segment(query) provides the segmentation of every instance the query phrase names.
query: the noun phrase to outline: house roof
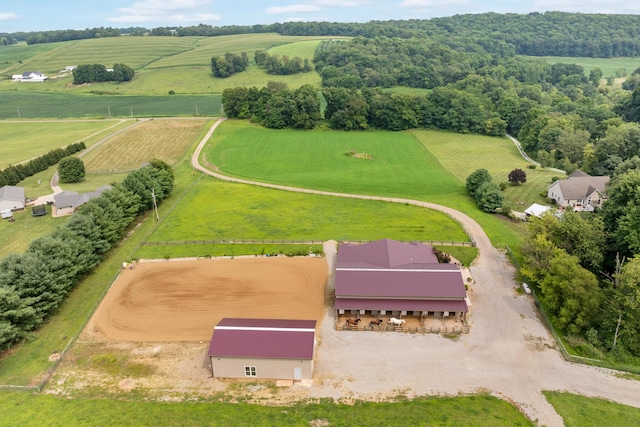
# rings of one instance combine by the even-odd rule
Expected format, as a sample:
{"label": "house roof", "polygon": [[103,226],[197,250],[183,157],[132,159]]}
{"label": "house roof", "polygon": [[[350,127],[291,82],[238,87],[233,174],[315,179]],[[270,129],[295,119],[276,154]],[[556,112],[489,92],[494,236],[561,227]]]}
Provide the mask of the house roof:
{"label": "house roof", "polygon": [[543,213],[548,211],[552,209],[550,206],[541,205],[536,203],[534,203],[526,209],[524,210],[525,214],[531,215],[533,216],[540,217]]}
{"label": "house roof", "polygon": [[389,239],[383,239],[360,245],[350,244],[340,244],[337,262],[337,268],[346,267],[352,267],[368,265],[372,267],[397,268],[415,263],[428,264],[438,264],[437,258],[431,246],[418,243],[404,243]]}
{"label": "house roof", "polygon": [[70,208],[76,208],[86,203],[90,200],[99,197],[103,192],[113,188],[109,185],[105,185],[100,187],[93,192],[79,193],[72,191],[64,191],[55,195],[54,196],[54,201],[57,209]]}
{"label": "house roof", "polygon": [[567,179],[555,181],[559,186],[563,198],[570,200],[585,198],[597,191],[604,195],[606,185],[610,178],[609,176],[590,176],[582,172],[582,174],[575,174],[582,171],[576,171]]}
{"label": "house roof", "polygon": [[361,245],[341,245],[338,250],[335,280],[336,308],[346,300],[351,304],[358,300],[374,300],[378,306],[384,301],[390,304],[387,308],[380,309],[420,310],[428,305],[425,301],[447,301],[464,300],[466,293],[462,275],[457,265],[438,263],[432,247],[419,243],[404,243],[385,239]]}
{"label": "house roof", "polygon": [[7,185],[7,186],[0,187],[0,200],[12,200],[24,202],[25,200],[25,191],[23,187],[11,186]]}
{"label": "house roof", "polygon": [[246,357],[292,359],[313,359],[316,320],[257,319],[235,318],[223,318],[215,327],[207,355],[215,357]]}

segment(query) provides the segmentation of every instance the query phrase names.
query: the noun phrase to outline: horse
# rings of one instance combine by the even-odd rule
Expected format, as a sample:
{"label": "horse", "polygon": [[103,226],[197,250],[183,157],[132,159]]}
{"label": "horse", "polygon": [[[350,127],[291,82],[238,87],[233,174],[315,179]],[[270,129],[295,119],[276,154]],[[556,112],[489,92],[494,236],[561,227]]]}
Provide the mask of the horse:
{"label": "horse", "polygon": [[383,322],[383,320],[381,319],[374,319],[376,320],[372,320],[369,324],[371,326],[380,326]]}
{"label": "horse", "polygon": [[389,319],[389,323],[395,326],[401,326],[406,323],[406,320],[404,319],[397,319],[392,317],[392,318]]}
{"label": "horse", "polygon": [[345,326],[357,326],[358,324],[361,320],[360,318],[354,320],[349,318],[350,319],[346,319]]}

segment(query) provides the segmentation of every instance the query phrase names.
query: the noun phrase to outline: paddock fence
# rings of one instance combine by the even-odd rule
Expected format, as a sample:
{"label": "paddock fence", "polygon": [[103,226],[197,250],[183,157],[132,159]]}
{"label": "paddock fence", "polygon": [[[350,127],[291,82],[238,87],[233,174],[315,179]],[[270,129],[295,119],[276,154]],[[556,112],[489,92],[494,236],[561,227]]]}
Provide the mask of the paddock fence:
{"label": "paddock fence", "polygon": [[364,332],[368,331],[379,332],[398,332],[418,334],[426,334],[428,333],[444,335],[454,335],[469,334],[469,326],[465,325],[447,326],[434,325],[429,327],[417,326],[396,326],[383,324],[378,326],[364,325],[345,325],[341,323],[336,323],[335,329],[339,331],[360,331]]}

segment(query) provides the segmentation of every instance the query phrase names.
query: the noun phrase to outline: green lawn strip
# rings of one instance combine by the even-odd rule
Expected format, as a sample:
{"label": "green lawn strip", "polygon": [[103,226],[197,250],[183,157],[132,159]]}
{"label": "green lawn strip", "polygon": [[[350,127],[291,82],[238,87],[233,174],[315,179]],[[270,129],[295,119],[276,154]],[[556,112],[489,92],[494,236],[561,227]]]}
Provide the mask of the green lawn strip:
{"label": "green lawn strip", "polygon": [[535,59],[543,59],[550,64],[561,63],[575,64],[583,66],[587,76],[591,70],[597,67],[603,71],[603,77],[606,78],[614,75],[617,70],[624,69],[626,70],[626,74],[629,75],[640,66],[640,59],[631,57],[601,58],[575,57],[559,57],[551,56],[529,57],[525,56],[525,57]]}
{"label": "green lawn strip", "polygon": [[288,406],[269,406],[238,403],[200,403],[188,402],[176,403],[114,400],[64,399],[50,395],[32,395],[24,393],[1,393],[0,400],[3,409],[0,413],[0,425],[65,425],[84,426],[107,425],[168,426],[178,425],[185,426],[298,426],[309,425],[312,420],[327,420],[332,427],[361,425],[372,426],[408,425],[413,426],[532,426],[531,422],[508,403],[487,395],[423,398],[387,403],[357,402],[352,405],[339,404],[326,401]]}
{"label": "green lawn strip", "polygon": [[599,398],[591,398],[564,392],[552,391],[543,391],[544,395],[562,417],[566,426],[586,427],[591,426],[595,427],[606,426],[629,426],[638,425],[638,420],[640,420],[640,408],[631,407]]}
{"label": "green lawn strip", "polygon": [[[221,98],[220,94],[213,94],[167,95],[166,82],[163,89],[158,96],[144,95],[103,95],[93,94],[48,92],[45,87],[40,86],[41,91],[11,91],[1,92],[3,101],[0,105],[0,119],[18,119],[18,109],[21,119],[58,118],[100,118],[117,117],[123,118],[140,117],[206,116],[210,117],[219,115]],[[110,92],[116,87],[111,87],[112,83],[104,83],[103,91]]]}
{"label": "green lawn strip", "polygon": [[197,257],[199,258],[220,257],[229,257],[249,255],[274,255],[302,256],[311,253],[323,253],[322,244],[271,244],[267,243],[253,244],[246,244],[174,244],[142,246],[135,252],[134,258],[139,259],[149,259]]}
{"label": "green lawn strip", "polygon": [[[495,245],[519,247],[523,226],[480,211],[464,189],[464,182],[445,168],[439,160],[410,132],[342,132],[327,130],[304,131],[286,130],[269,130],[244,121],[230,120],[218,127],[205,154],[207,159],[229,175],[266,182],[338,192],[407,198],[432,202],[452,207],[466,213],[480,223]],[[476,136],[453,134],[460,138],[460,144],[474,143]],[[443,138],[449,137],[450,133],[442,133]],[[436,137],[441,132],[433,132]]]}
{"label": "green lawn strip", "polygon": [[[0,133],[2,133],[2,144],[0,144],[0,168],[5,168],[11,164],[15,164],[24,161],[43,155],[52,150],[77,142],[84,141],[89,136],[95,133],[101,133],[118,122],[108,121],[81,121],[33,122],[29,121],[17,122],[0,121]],[[17,112],[15,106],[13,110],[14,116]]]}
{"label": "green lawn strip", "polygon": [[440,212],[409,205],[297,193],[263,188],[247,185],[226,183],[205,176],[185,197],[168,218],[164,219],[149,240],[154,242],[196,240],[237,239],[290,239],[323,241],[331,239],[340,240],[373,240],[383,238],[394,238],[400,240],[426,240],[469,241],[459,224]]}

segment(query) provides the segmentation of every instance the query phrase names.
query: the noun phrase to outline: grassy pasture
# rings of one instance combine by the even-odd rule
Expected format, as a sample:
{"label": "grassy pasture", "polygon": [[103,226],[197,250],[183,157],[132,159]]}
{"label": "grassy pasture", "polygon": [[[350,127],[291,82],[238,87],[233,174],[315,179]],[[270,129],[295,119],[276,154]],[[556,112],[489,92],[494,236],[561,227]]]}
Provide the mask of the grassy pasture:
{"label": "grassy pasture", "polygon": [[587,75],[588,75],[589,71],[597,67],[603,71],[603,77],[613,76],[615,72],[621,68],[625,69],[629,76],[636,68],[640,67],[640,58],[630,58],[626,57],[622,58],[593,58],[571,57],[563,57],[543,56],[541,57],[529,57],[527,58],[539,59],[543,59],[549,63],[564,63],[577,64],[583,66]]}
{"label": "grassy pasture", "polygon": [[548,204],[546,197],[542,197],[539,193],[547,188],[554,176],[562,176],[558,173],[540,168],[532,169],[527,168],[528,163],[522,158],[514,144],[506,138],[497,138],[478,135],[469,135],[462,138],[460,134],[427,130],[413,130],[412,132],[438,159],[442,166],[457,177],[461,181],[465,182],[468,175],[480,168],[487,168],[496,183],[508,182],[508,173],[518,167],[527,173],[527,183],[517,186],[508,185],[504,193],[514,210],[522,211],[533,203]]}
{"label": "grassy pasture", "polygon": [[165,117],[188,116],[202,116],[211,117],[220,115],[221,95],[172,95],[156,96],[76,94],[52,92],[24,92],[12,91],[2,93],[0,104],[0,119],[18,119],[18,112],[22,119],[55,118],[99,118],[118,117],[128,118],[132,117]]}
{"label": "grassy pasture", "polygon": [[145,121],[125,133],[119,134],[108,140],[95,150],[83,157],[87,172],[91,174],[109,174],[136,169],[153,158],[162,160],[170,164],[174,164],[185,155],[187,149],[193,144],[209,122],[209,119],[160,119]]}
{"label": "grassy pasture", "polygon": [[112,127],[119,125],[119,121],[103,121],[58,121],[40,122],[18,121],[14,122],[0,121],[0,132],[2,136],[0,147],[0,168],[4,168],[11,164],[15,164],[44,154],[51,150],[77,142],[83,141],[90,146],[89,138],[95,141],[95,136],[108,134]]}
{"label": "grassy pasture", "polygon": [[627,426],[638,425],[638,420],[640,420],[640,408],[631,407],[602,399],[594,398],[590,398],[565,392],[547,391],[544,393],[547,399],[562,417],[567,427],[587,427],[591,426],[595,427],[606,426]]}
{"label": "grassy pasture", "polygon": [[396,402],[358,402],[353,405],[335,403],[326,401],[288,406],[272,406],[241,403],[231,404],[222,401],[178,403],[97,399],[66,399],[50,395],[34,395],[15,393],[0,394],[0,403],[3,408],[0,418],[2,425],[59,425],[92,426],[96,425],[183,426],[282,426],[308,426],[314,419],[325,419],[334,427],[361,425],[374,426],[408,425],[415,426],[435,425],[440,426],[533,426],[531,422],[513,406],[507,402],[488,395],[480,395],[460,397],[428,397],[409,400],[404,398]]}
{"label": "grassy pasture", "polygon": [[63,42],[47,43],[32,45],[28,45],[24,42],[8,46],[0,46],[0,75],[10,76],[13,74],[18,74],[18,71],[14,71],[30,65],[33,59],[48,52],[75,42]]}
{"label": "grassy pasture", "polygon": [[68,218],[53,218],[51,215],[51,209],[50,205],[47,209],[48,214],[40,217],[33,217],[31,213],[31,208],[29,207],[24,211],[14,213],[15,222],[9,222],[5,220],[0,221],[0,259],[12,253],[22,253],[28,247],[32,240],[47,234],[66,222]]}
{"label": "grassy pasture", "polygon": [[[296,239],[322,241],[330,239],[349,240],[371,240],[388,237],[403,240],[432,240],[469,241],[458,224],[442,213],[422,208],[389,203],[294,193],[237,184],[228,184],[205,176],[184,198],[171,214],[164,219],[148,240],[154,242],[215,239]],[[191,256],[203,255],[200,251]]]}
{"label": "grassy pasture", "polygon": [[[242,121],[228,121],[218,127],[212,139],[212,144],[206,148],[205,157],[225,172],[239,177],[255,179],[261,181],[339,192],[408,198],[438,203],[458,209],[470,215],[480,223],[495,244],[507,244],[516,249],[525,230],[522,224],[501,221],[493,215],[482,213],[466,193],[463,180],[458,178],[444,167],[438,158],[431,153],[411,132],[389,132],[381,131],[359,132],[344,132],[328,130],[303,131],[285,130],[276,131],[262,128]],[[475,135],[456,135],[462,144],[473,143]],[[371,157],[364,159],[363,152]]]}

